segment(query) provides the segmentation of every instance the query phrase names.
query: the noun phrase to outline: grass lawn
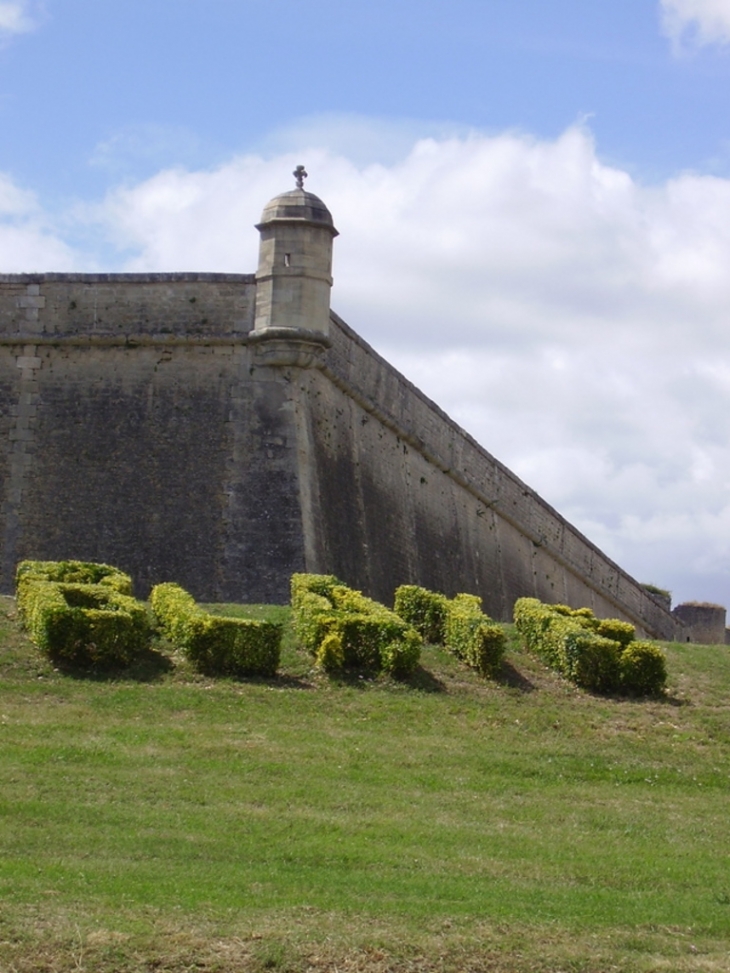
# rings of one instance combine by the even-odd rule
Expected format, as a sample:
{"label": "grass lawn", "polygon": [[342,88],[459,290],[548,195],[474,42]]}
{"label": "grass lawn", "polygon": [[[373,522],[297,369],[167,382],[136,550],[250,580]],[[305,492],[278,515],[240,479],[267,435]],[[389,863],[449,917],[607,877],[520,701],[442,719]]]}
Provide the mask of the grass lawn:
{"label": "grass lawn", "polygon": [[[357,677],[334,681],[315,671],[287,633],[280,676],[272,680],[214,680],[197,675],[163,643],[126,675],[83,677],[55,672],[16,628],[13,599],[0,598],[0,972],[92,973],[291,971],[562,973],[730,971],[730,648],[668,645],[670,692],[664,701],[613,700],[591,696],[558,679],[513,643],[500,682],[486,682],[434,647],[424,650],[421,669],[406,683]],[[259,607],[260,616],[288,618],[288,609]],[[234,615],[235,605],[215,608]]]}

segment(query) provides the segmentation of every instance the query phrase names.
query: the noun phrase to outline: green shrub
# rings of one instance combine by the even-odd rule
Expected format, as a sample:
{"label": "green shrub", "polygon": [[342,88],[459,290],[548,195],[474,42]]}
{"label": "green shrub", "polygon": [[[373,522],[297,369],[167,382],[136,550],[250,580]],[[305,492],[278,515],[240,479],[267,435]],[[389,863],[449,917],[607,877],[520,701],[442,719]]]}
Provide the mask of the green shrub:
{"label": "green shrub", "polygon": [[396,677],[406,676],[414,671],[418,665],[422,646],[422,638],[415,629],[409,628],[395,640],[387,643],[380,649],[382,670]]}
{"label": "green shrub", "polygon": [[298,573],[292,575],[290,583],[292,607],[296,609],[300,598],[309,594],[314,594],[328,599],[334,587],[342,584],[335,576]]}
{"label": "green shrub", "polygon": [[113,566],[99,563],[75,561],[40,561],[24,560],[16,567],[16,588],[26,581],[49,581],[80,584],[100,584],[108,586],[124,595],[132,595],[132,578]]}
{"label": "green shrub", "polygon": [[533,598],[523,598],[516,602],[514,610],[515,625],[526,647],[553,668],[586,690],[606,694],[622,692],[640,695],[658,694],[663,690],[666,680],[665,660],[662,651],[651,643],[634,641],[635,629],[631,624],[615,619],[597,620],[590,610],[571,610],[563,606],[546,605]]}
{"label": "green shrub", "polygon": [[574,609],[567,605],[561,603],[557,603],[551,606],[550,606],[555,613],[561,615],[568,617],[572,616],[574,613]]}
{"label": "green shrub", "polygon": [[332,604],[326,597],[310,592],[305,592],[300,594],[293,606],[292,614],[294,633],[298,641],[311,655],[316,655],[319,646],[335,621],[335,617]]}
{"label": "green shrub", "polygon": [[33,580],[25,573],[17,590],[19,611],[31,638],[51,661],[60,665],[106,668],[129,665],[148,644],[150,633],[149,620],[146,607],[131,597],[120,593],[108,584],[77,584],[43,580]]}
{"label": "green shrub", "polygon": [[[331,576],[295,574],[291,582],[294,629],[299,641],[318,661],[327,662],[327,666],[333,666],[336,659],[341,658],[341,666],[345,668],[385,671],[398,676],[406,675],[414,670],[420,658],[421,639],[418,633],[393,612],[359,592],[349,588]],[[330,636],[336,636],[340,645],[331,640],[323,647]]]}
{"label": "green shrub", "polygon": [[495,676],[501,668],[506,640],[503,629],[482,612],[480,596],[461,593],[451,601],[445,596],[414,585],[404,585],[397,589],[395,595],[395,611],[418,631],[427,642],[443,645],[459,659],[486,676]]}
{"label": "green shrub", "polygon": [[506,639],[503,629],[481,611],[481,599],[476,595],[460,594],[447,603],[445,627],[445,640],[446,648],[465,663],[486,676],[495,676],[501,669],[505,648]]}
{"label": "green shrub", "polygon": [[636,636],[635,628],[631,623],[616,619],[600,619],[598,623],[596,631],[600,635],[618,642],[625,647],[635,640]]}
{"label": "green shrub", "polygon": [[620,643],[590,631],[570,631],[565,634],[562,650],[564,661],[563,673],[577,685],[591,692],[609,694],[617,692],[620,688],[620,661],[621,647]]}
{"label": "green shrub", "polygon": [[572,617],[572,610],[563,605],[555,606],[547,605],[534,598],[522,598],[517,600],[514,607],[514,619],[517,630],[528,650],[540,657],[548,666],[560,672],[565,673],[567,663],[565,656],[565,638],[571,632],[585,632],[585,628],[579,620]]}
{"label": "green shrub", "polygon": [[343,668],[345,659],[342,640],[339,634],[334,632],[325,635],[320,644],[316,650],[316,664],[328,672],[339,670]]}
{"label": "green shrub", "polygon": [[182,650],[193,665],[201,672],[212,675],[274,675],[279,665],[282,626],[276,623],[243,618],[231,618],[211,615],[199,607],[192,596],[178,585],[166,583],[154,587],[149,598],[152,609],[161,631],[167,639]]}
{"label": "green shrub", "polygon": [[636,641],[627,646],[622,653],[620,659],[620,668],[621,684],[624,691],[633,695],[660,695],[665,689],[667,676],[665,656],[659,647],[652,642]]}
{"label": "green shrub", "polygon": [[414,585],[402,585],[396,589],[394,607],[396,613],[419,633],[425,642],[432,644],[443,645],[445,641],[445,628],[448,600],[445,596]]}
{"label": "green shrub", "polygon": [[580,618],[590,622],[598,621],[592,609],[588,607],[582,607],[577,609],[572,609],[570,613],[572,617]]}

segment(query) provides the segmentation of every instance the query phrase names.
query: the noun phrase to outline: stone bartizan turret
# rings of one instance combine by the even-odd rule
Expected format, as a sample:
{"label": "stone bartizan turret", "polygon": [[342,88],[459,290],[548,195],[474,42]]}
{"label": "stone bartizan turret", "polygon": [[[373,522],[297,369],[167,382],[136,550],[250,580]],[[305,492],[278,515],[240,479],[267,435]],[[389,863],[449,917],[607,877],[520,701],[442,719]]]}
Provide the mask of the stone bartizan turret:
{"label": "stone bartizan turret", "polygon": [[338,234],[329,211],[320,198],[303,189],[304,167],[300,165],[294,172],[298,188],[274,197],[265,207],[257,228],[261,235],[256,285],[255,326],[249,337],[255,348],[255,358],[260,364],[308,365],[329,346],[330,294],[332,283],[332,261],[333,239]]}

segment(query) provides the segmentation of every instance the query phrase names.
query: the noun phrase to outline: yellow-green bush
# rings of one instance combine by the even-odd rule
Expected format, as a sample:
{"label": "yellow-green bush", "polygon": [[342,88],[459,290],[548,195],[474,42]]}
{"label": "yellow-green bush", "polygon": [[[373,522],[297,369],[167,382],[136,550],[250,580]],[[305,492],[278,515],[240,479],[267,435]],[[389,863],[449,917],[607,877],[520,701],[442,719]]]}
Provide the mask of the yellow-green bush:
{"label": "yellow-green bush", "polygon": [[658,695],[665,687],[667,676],[665,656],[659,647],[653,643],[644,641],[635,641],[627,646],[621,654],[620,665],[621,684],[624,691],[632,695]]}
{"label": "yellow-green bush", "polygon": [[592,692],[610,694],[617,692],[621,687],[620,672],[620,659],[622,648],[620,643],[591,631],[570,631],[565,634],[562,650],[564,661],[563,673],[577,685]]}
{"label": "yellow-green bush", "polygon": [[573,610],[561,605],[547,605],[534,598],[523,598],[516,601],[513,619],[527,649],[541,657],[546,664],[568,677],[578,685],[591,691],[607,694],[621,692],[640,695],[654,695],[662,692],[666,682],[666,667],[663,652],[652,643],[634,641],[635,629],[628,623],[615,619],[597,620],[590,609]]}
{"label": "yellow-green bush", "polygon": [[299,598],[309,594],[313,594],[329,599],[332,589],[342,584],[334,575],[323,575],[300,573],[292,574],[290,582],[292,601],[292,606],[296,609]]}
{"label": "yellow-green bush", "polygon": [[[340,657],[342,667],[386,672],[399,676],[406,675],[415,669],[420,658],[421,639],[418,633],[393,612],[359,592],[349,588],[332,576],[296,574],[291,579],[292,603],[295,633],[300,641],[324,667],[332,669]],[[331,641],[329,636],[336,636],[339,642]]]}
{"label": "yellow-green bush", "polygon": [[241,618],[231,618],[211,615],[198,606],[192,596],[177,584],[165,583],[154,587],[149,598],[152,609],[161,631],[168,640],[183,650],[186,656],[199,671],[213,675],[274,675],[279,665],[282,625],[272,622]]}
{"label": "yellow-green bush", "polygon": [[602,619],[598,621],[596,630],[599,635],[613,640],[625,647],[636,640],[636,636],[635,628],[631,623],[616,619]]}
{"label": "yellow-green bush", "polygon": [[313,655],[317,653],[319,646],[334,622],[334,610],[331,601],[326,597],[310,592],[303,592],[296,599],[292,599],[293,611],[292,615],[294,632],[297,639],[303,647]]}
{"label": "yellow-green bush", "polygon": [[145,605],[105,584],[64,583],[45,580],[32,580],[26,573],[18,586],[17,595],[19,611],[31,638],[51,661],[60,665],[106,668],[129,665],[148,644],[150,633],[149,620]]}
{"label": "yellow-green bush", "polygon": [[404,585],[397,589],[395,595],[395,611],[410,624],[429,642],[443,645],[459,659],[486,676],[495,676],[500,670],[505,649],[506,639],[502,628],[482,612],[480,596],[461,593],[451,600],[445,596],[414,585]]}
{"label": "yellow-green bush", "polygon": [[132,595],[132,578],[113,566],[101,563],[85,562],[72,560],[68,561],[42,561],[24,560],[19,563],[16,569],[16,588],[26,581],[49,581],[80,584],[100,584],[108,586],[124,595]]}
{"label": "yellow-green bush", "polygon": [[522,598],[517,600],[514,607],[514,619],[517,630],[527,648],[541,658],[548,666],[565,673],[567,662],[565,655],[565,639],[568,633],[582,633],[586,630],[579,620],[572,617],[572,610],[562,605],[553,606],[544,604],[535,598]]}
{"label": "yellow-green bush", "polygon": [[481,611],[481,597],[460,593],[453,600],[447,601],[445,625],[445,646],[450,652],[483,675],[493,677],[500,671],[505,649],[505,635],[503,629]]}
{"label": "yellow-green bush", "polygon": [[330,672],[339,670],[343,668],[345,659],[341,635],[331,631],[329,634],[325,635],[316,651],[316,664],[326,671]]}
{"label": "yellow-green bush", "polygon": [[395,590],[394,611],[418,632],[426,643],[443,645],[445,640],[445,627],[448,599],[443,595],[415,585],[401,585]]}

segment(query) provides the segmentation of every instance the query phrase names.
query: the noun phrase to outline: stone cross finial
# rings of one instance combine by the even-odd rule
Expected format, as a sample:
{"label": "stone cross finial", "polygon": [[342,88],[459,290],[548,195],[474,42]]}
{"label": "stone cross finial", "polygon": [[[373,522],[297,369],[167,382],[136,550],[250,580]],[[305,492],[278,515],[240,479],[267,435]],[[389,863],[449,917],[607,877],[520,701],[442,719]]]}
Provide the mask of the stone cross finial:
{"label": "stone cross finial", "polygon": [[295,176],[297,189],[303,190],[304,186],[304,180],[308,175],[303,165],[298,165],[292,174]]}

